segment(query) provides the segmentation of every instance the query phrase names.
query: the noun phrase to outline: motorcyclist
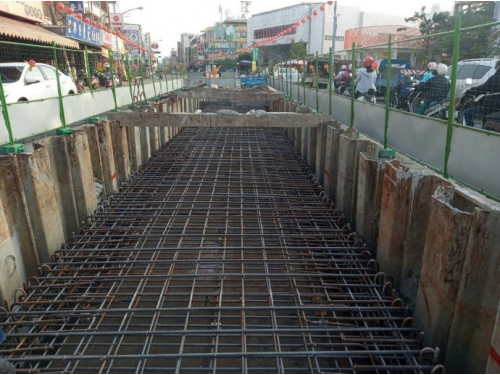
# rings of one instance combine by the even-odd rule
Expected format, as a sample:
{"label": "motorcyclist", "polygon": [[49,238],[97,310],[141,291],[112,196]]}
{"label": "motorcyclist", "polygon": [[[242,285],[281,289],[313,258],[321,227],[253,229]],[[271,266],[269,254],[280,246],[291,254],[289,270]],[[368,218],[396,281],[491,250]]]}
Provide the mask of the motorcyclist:
{"label": "motorcyclist", "polygon": [[411,92],[411,88],[413,87],[413,80],[411,75],[407,73],[405,73],[402,80],[398,82],[394,89],[394,94],[397,95],[398,101],[398,108],[403,108],[405,104],[408,100]]}
{"label": "motorcyclist", "polygon": [[429,62],[427,66],[427,70],[428,70],[424,75],[422,79],[422,82],[426,82],[435,75],[435,73],[437,69],[438,64],[435,62]]}
{"label": "motorcyclist", "polygon": [[479,116],[483,117],[494,112],[500,111],[500,61],[498,61],[495,66],[496,72],[483,84],[474,88],[467,90],[467,94],[477,96],[483,94],[490,94],[499,93],[496,95],[487,95],[482,98],[477,106],[471,107],[466,109],[463,114],[467,126],[473,126],[473,116]]}
{"label": "motorcyclist", "polygon": [[360,96],[361,94],[365,94],[371,89],[375,91],[376,90],[375,85],[377,75],[375,69],[374,71],[373,65],[375,61],[372,56],[367,56],[363,61],[363,68],[360,69],[355,80],[356,90],[356,94],[355,92],[356,97]]}
{"label": "motorcyclist", "polygon": [[344,88],[349,85],[350,79],[351,79],[351,75],[349,71],[348,72],[347,67],[346,65],[342,65],[339,72],[337,74],[334,78],[334,84],[337,89],[339,89],[339,92],[341,92],[341,89]]}
{"label": "motorcyclist", "polygon": [[435,74],[428,81],[422,82],[416,86],[416,89],[421,91],[423,95],[423,102],[419,109],[419,114],[423,115],[429,106],[436,104],[446,99],[448,95],[450,88],[450,84],[449,80],[445,77],[448,67],[444,64],[440,63],[437,67],[433,74]]}

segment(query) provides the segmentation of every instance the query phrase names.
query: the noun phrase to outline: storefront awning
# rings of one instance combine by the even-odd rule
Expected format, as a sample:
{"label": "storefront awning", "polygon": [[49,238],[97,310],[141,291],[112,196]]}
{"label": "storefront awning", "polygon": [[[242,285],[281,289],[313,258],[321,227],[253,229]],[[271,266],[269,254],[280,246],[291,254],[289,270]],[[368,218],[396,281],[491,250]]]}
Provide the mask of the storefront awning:
{"label": "storefront awning", "polygon": [[77,42],[54,33],[43,28],[43,27],[1,16],[0,17],[0,35],[4,35],[17,38],[50,44],[54,41],[57,46],[79,49],[79,44]]}

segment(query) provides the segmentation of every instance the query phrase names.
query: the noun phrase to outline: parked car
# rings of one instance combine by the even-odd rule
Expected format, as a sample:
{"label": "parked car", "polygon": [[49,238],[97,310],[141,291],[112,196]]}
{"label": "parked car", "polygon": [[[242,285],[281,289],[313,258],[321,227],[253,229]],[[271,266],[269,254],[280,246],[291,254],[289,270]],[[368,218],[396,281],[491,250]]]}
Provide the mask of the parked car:
{"label": "parked car", "polygon": [[295,69],[283,67],[279,67],[274,71],[274,75],[275,79],[282,79],[288,82],[290,80],[295,83],[299,82],[299,75],[297,70]]}
{"label": "parked car", "polygon": [[[459,61],[458,66],[456,84],[455,103],[459,103],[463,95],[465,90],[478,86],[486,82],[491,76],[495,74],[495,65],[499,58],[481,58],[479,59],[470,59]],[[451,65],[448,69],[448,76],[451,77]]]}
{"label": "parked car", "polygon": [[32,67],[26,62],[10,62],[8,63],[0,63],[0,72],[3,84],[3,87],[7,103],[44,99],[58,96],[57,79],[56,73],[58,71],[61,88],[61,94],[64,96],[77,93],[77,89],[75,84],[70,77],[55,69],[52,65],[37,63]]}

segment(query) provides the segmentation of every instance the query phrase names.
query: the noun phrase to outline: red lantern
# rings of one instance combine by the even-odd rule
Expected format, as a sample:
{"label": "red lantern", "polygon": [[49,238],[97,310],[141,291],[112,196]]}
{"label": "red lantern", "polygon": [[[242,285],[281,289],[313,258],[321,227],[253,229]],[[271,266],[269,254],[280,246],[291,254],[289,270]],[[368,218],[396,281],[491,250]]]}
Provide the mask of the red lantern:
{"label": "red lantern", "polygon": [[137,65],[136,64],[132,64],[131,67],[134,71],[137,67]]}
{"label": "red lantern", "polygon": [[304,19],[301,20],[302,24],[305,24],[306,20]]}
{"label": "red lantern", "polygon": [[290,33],[292,32],[292,28],[288,27],[290,28],[287,28],[287,32]]}
{"label": "red lantern", "polygon": [[64,4],[60,2],[59,1],[56,5],[57,10],[62,11],[64,8]]}
{"label": "red lantern", "polygon": [[333,3],[333,1],[327,1],[328,6],[329,5],[332,5]]}
{"label": "red lantern", "polygon": [[30,59],[28,62],[28,63],[30,67],[34,67],[36,64],[35,60]]}
{"label": "red lantern", "polygon": [[101,62],[100,62],[98,63],[97,64],[97,68],[99,69],[103,67],[101,66],[103,66]]}
{"label": "red lantern", "polygon": [[310,16],[309,14],[307,17],[308,20],[311,20],[312,18],[311,14]]}
{"label": "red lantern", "polygon": [[320,8],[321,11],[324,11],[325,9],[324,5],[321,5]]}
{"label": "red lantern", "polygon": [[97,22],[96,26],[98,27],[96,28],[102,28],[102,26],[103,26],[101,22]]}
{"label": "red lantern", "polygon": [[92,26],[96,26],[96,21],[95,20],[91,20],[91,24]]}
{"label": "red lantern", "polygon": [[74,13],[74,9],[71,7],[70,6],[67,10],[67,13],[71,15],[72,14]]}
{"label": "red lantern", "polygon": [[77,13],[75,16],[78,20],[82,20],[83,17],[81,13]]}
{"label": "red lantern", "polygon": [[314,16],[317,16],[318,14],[317,10],[314,10],[313,13]]}
{"label": "red lantern", "polygon": [[90,19],[87,17],[86,16],[83,20],[84,23],[89,24],[90,23]]}

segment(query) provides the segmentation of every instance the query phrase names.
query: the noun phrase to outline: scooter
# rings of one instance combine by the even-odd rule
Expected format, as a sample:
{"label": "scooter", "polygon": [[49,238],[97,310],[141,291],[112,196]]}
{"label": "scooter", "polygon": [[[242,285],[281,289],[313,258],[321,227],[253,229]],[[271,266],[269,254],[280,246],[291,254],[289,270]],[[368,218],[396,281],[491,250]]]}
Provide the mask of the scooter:
{"label": "scooter", "polygon": [[376,90],[372,89],[370,89],[365,93],[359,93],[357,99],[358,100],[367,102],[375,104],[376,103],[376,99],[375,94],[376,94]]}

